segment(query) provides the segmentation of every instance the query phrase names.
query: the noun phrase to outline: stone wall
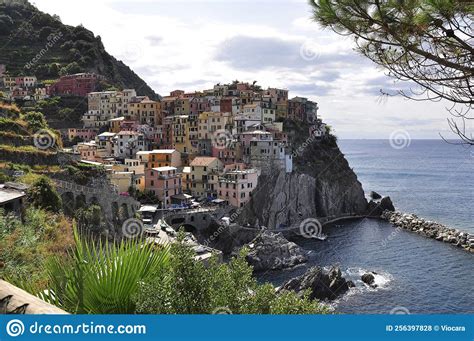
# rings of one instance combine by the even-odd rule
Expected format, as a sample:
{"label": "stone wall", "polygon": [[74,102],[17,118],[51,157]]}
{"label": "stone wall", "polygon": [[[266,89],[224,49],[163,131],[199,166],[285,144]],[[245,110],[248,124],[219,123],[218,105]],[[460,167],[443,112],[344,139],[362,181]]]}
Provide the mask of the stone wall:
{"label": "stone wall", "polygon": [[121,235],[121,229],[117,230],[118,211],[121,207],[129,218],[134,216],[136,211],[140,208],[140,203],[132,197],[118,195],[111,186],[82,186],[74,183],[56,179],[53,179],[56,185],[57,190],[63,200],[63,206],[65,210],[73,210],[77,207],[79,200],[85,202],[85,204],[90,205],[95,204],[100,206],[104,214],[104,217],[107,224],[108,232],[111,232],[116,235]]}
{"label": "stone wall", "polygon": [[436,240],[452,244],[474,254],[474,234],[470,234],[456,229],[447,227],[437,222],[429,221],[412,214],[406,214],[399,212],[392,212],[387,210],[382,213],[382,218],[388,221],[397,227],[405,229]]}

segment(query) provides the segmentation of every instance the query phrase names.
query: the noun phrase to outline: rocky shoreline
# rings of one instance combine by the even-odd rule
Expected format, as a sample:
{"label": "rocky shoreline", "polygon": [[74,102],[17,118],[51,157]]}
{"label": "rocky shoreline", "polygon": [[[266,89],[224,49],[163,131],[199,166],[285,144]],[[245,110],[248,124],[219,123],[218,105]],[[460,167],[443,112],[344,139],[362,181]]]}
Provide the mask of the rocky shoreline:
{"label": "rocky shoreline", "polygon": [[439,223],[423,219],[414,214],[408,214],[396,211],[385,210],[381,215],[381,218],[389,222],[398,228],[402,228],[436,240],[452,244],[474,254],[474,234],[470,234],[453,228],[448,227]]}

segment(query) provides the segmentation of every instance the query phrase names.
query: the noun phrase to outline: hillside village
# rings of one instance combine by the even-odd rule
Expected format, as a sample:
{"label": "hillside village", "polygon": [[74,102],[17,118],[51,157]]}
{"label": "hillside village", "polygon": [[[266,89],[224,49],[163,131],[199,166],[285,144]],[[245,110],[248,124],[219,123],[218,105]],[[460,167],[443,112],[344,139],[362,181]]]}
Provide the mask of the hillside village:
{"label": "hillside village", "polygon": [[229,84],[217,84],[213,88],[188,93],[178,89],[157,101],[138,95],[140,89],[97,91],[102,76],[92,73],[82,73],[63,76],[53,82],[43,83],[34,76],[9,76],[6,66],[0,65],[0,87],[4,102],[37,101],[53,96],[67,97],[74,96],[87,98],[87,111],[82,115],[82,128],[68,128],[61,131],[65,144],[70,145],[64,151],[76,157],[81,163],[104,167],[108,178],[117,193],[124,196],[138,193],[161,208],[196,207],[204,202],[241,208],[249,201],[261,175],[267,172],[281,170],[291,174],[293,167],[293,157],[287,135],[284,130],[284,120],[305,122],[309,125],[310,133],[314,138],[324,138],[330,131],[318,116],[318,104],[300,96],[289,99],[289,90],[275,88],[261,89],[258,85],[235,81]]}

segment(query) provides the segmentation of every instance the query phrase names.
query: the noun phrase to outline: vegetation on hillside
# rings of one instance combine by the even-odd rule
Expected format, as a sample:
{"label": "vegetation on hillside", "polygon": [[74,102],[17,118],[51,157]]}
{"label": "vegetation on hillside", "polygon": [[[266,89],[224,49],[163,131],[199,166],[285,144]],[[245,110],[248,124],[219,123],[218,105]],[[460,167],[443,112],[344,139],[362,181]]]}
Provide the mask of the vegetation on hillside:
{"label": "vegetation on hillside", "polygon": [[168,248],[156,249],[152,244],[140,245],[141,241],[135,240],[124,240],[118,243],[102,243],[80,237],[76,231],[75,236],[75,245],[67,257],[54,257],[46,266],[49,282],[49,291],[45,294],[41,294],[42,298],[72,313],[103,314],[130,314],[135,312],[135,304],[132,298],[136,292],[140,282],[146,281],[162,272],[165,267],[169,265],[169,255]]}
{"label": "vegetation on hillside", "polygon": [[45,176],[40,176],[32,185],[28,190],[28,200],[31,205],[37,208],[43,209],[47,211],[58,213],[62,208],[62,204],[61,199],[54,186],[51,180]]}
{"label": "vegetation on hillside", "polygon": [[49,126],[57,129],[66,128],[82,127],[82,123],[81,119],[83,114],[87,111],[87,98],[76,96],[70,96],[64,97],[55,96],[38,101],[33,104],[31,102],[18,100],[16,102],[21,106],[24,111],[37,111],[43,113],[47,119]]}
{"label": "vegetation on hillside", "polygon": [[109,82],[104,83],[102,87],[107,88],[113,85],[123,88],[135,88],[138,94],[156,98],[156,94],[146,83],[121,61],[117,60],[106,52],[100,37],[80,25],[75,27],[62,24],[59,17],[41,12],[26,0],[0,0],[0,44],[1,48],[0,59],[0,64],[6,64],[9,72],[13,75],[35,75],[42,80],[50,80],[55,79],[62,75],[80,72],[94,72],[106,77]]}
{"label": "vegetation on hillside", "polygon": [[212,259],[208,266],[194,259],[195,253],[182,239],[182,234],[177,243],[171,245],[170,266],[163,271],[157,273],[146,282],[142,283],[135,298],[136,302],[136,312],[147,314],[210,314],[214,313],[235,314],[317,314],[328,313],[327,309],[315,301],[310,301],[307,295],[301,297],[293,292],[277,294],[274,287],[270,284],[259,284],[252,275],[253,269],[245,260],[245,250],[226,264],[219,264],[216,258]]}
{"label": "vegetation on hillside", "polygon": [[64,257],[68,248],[73,245],[73,239],[71,222],[63,215],[50,212],[32,207],[27,207],[21,219],[0,209],[0,277],[18,285],[28,285],[30,290],[38,292],[47,288],[48,278],[44,266],[51,257]]}

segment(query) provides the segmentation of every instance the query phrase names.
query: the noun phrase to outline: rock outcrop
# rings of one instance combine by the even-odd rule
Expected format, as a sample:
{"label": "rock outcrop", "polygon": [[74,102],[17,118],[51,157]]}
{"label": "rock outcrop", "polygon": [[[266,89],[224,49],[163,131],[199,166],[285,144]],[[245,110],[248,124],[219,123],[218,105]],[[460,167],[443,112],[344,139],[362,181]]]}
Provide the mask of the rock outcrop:
{"label": "rock outcrop", "polygon": [[414,214],[407,214],[387,210],[382,213],[381,217],[391,223],[398,228],[402,228],[436,240],[441,241],[455,245],[473,253],[474,253],[474,234],[468,234],[470,233],[460,231],[456,229],[447,227],[439,223],[420,218]]}
{"label": "rock outcrop", "polygon": [[378,193],[374,191],[372,191],[369,193],[369,197],[372,199],[376,199],[374,200],[380,199],[383,197]]}
{"label": "rock outcrop", "polygon": [[368,285],[373,288],[376,288],[377,286],[375,283],[375,273],[371,272],[367,272],[369,273],[366,273],[361,276],[361,280]]}
{"label": "rock outcrop", "polygon": [[[240,224],[264,225],[270,228],[277,228],[283,225],[290,226],[309,217],[335,217],[348,214],[361,215],[365,213],[367,208],[367,203],[362,187],[355,174],[333,140],[311,140],[306,144],[300,142],[296,135],[292,137],[292,145],[296,150],[293,157],[294,169],[293,173],[289,174],[283,171],[265,175],[260,177],[258,186],[254,192],[250,201],[242,211],[239,218]],[[298,149],[299,144],[305,145],[303,149]]]}
{"label": "rock outcrop", "polygon": [[348,291],[350,288],[355,286],[352,281],[347,281],[342,276],[340,268],[335,266],[326,272],[322,267],[313,267],[309,269],[302,275],[292,279],[283,284],[278,290],[278,292],[287,291],[294,291],[298,293],[303,294],[306,290],[310,289],[310,299],[326,300],[324,299],[332,300]]}
{"label": "rock outcrop", "polygon": [[380,199],[374,199],[369,202],[367,206],[367,215],[369,216],[376,217],[380,217],[384,211],[395,211],[395,208],[389,196],[387,196]]}
{"label": "rock outcrop", "polygon": [[307,261],[307,252],[294,243],[284,238],[282,234],[277,234],[267,231],[263,231],[250,243],[247,245],[249,252],[246,257],[248,263],[253,266],[254,271],[280,270],[279,269],[289,268]]}

